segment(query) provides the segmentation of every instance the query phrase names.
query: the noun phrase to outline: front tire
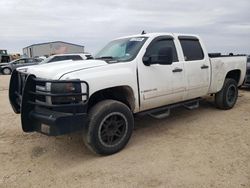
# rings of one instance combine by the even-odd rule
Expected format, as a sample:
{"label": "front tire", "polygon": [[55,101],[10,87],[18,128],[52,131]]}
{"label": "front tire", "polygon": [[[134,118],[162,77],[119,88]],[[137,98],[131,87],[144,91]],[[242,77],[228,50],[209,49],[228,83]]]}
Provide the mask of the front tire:
{"label": "front tire", "polygon": [[110,155],[118,152],[125,147],[129,140],[132,134],[134,123],[133,115],[130,109],[124,104],[118,101],[110,100],[106,100],[98,103],[93,107],[91,109],[89,113],[89,124],[85,129],[83,135],[84,140],[86,145],[93,151],[98,154],[105,155]]}
{"label": "front tire", "polygon": [[226,110],[233,108],[237,100],[238,96],[238,90],[237,83],[234,79],[226,78],[222,89],[217,94],[216,92],[215,99],[215,103],[218,108]]}
{"label": "front tire", "polygon": [[10,68],[3,68],[2,71],[3,74],[6,75],[10,75],[12,72]]}

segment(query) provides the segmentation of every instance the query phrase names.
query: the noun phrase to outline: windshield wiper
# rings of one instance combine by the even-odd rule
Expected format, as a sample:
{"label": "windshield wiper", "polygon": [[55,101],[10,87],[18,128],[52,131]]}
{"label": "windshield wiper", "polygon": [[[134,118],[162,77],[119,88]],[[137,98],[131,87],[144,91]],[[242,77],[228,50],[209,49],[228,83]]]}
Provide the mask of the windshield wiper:
{"label": "windshield wiper", "polygon": [[102,56],[94,59],[100,59],[106,61],[108,63],[116,63],[120,61],[111,56]]}
{"label": "windshield wiper", "polygon": [[102,56],[94,59],[109,59],[113,60],[114,58],[111,56]]}

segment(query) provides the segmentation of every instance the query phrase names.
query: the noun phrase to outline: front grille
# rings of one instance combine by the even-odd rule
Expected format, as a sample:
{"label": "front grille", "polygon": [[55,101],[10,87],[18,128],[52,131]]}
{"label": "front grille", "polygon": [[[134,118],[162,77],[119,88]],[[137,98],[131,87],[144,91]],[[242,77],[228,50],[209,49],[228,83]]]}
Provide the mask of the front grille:
{"label": "front grille", "polygon": [[[29,93],[29,98],[33,100],[28,100],[28,103],[35,106],[37,108],[43,108],[55,111],[62,112],[78,113],[84,110],[83,106],[85,106],[88,100],[89,94],[89,88],[87,82],[78,80],[48,80],[35,78],[31,78],[33,79],[32,83],[35,84],[31,87],[35,89],[31,91],[24,91]],[[57,83],[73,83],[71,82],[76,83],[85,84],[86,86],[86,92],[74,93],[54,93],[51,89],[51,85]],[[72,97],[70,96],[74,97],[81,96],[85,96],[81,98],[85,98],[86,99],[75,103],[64,103],[64,101],[61,102],[63,103],[54,103],[51,101],[55,98]]]}
{"label": "front grille", "polygon": [[[46,92],[46,82],[42,82],[36,81],[36,88],[35,86],[36,90],[36,93],[42,92]],[[46,96],[42,95],[36,95],[36,102],[46,103]]]}
{"label": "front grille", "polygon": [[[60,112],[75,113],[82,112],[86,107],[88,101],[89,95],[89,87],[87,82],[78,80],[53,80],[39,79],[32,75],[25,74],[14,70],[11,77],[10,83],[9,96],[12,107],[15,112],[19,113],[23,110],[27,109],[29,112],[33,109],[42,108]],[[76,92],[64,90],[51,91],[51,85],[55,84],[61,85],[58,83],[66,83],[75,84],[81,86],[80,90]]]}

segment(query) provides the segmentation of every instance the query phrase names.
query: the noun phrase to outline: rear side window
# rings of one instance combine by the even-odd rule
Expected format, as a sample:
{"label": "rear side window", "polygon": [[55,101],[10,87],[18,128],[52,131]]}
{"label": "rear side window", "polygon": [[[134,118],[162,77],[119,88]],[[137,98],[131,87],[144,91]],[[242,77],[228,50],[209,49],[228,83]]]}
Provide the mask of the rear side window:
{"label": "rear side window", "polygon": [[70,56],[67,56],[67,59],[78,60],[83,60],[81,59],[83,58],[78,55],[74,55]]}
{"label": "rear side window", "polygon": [[24,59],[20,59],[14,62],[17,64],[21,64],[26,63],[26,60]]}
{"label": "rear side window", "polygon": [[57,56],[53,58],[49,61],[52,62],[61,61],[66,60],[63,56]]}
{"label": "rear side window", "polygon": [[91,55],[85,55],[87,59],[93,59],[93,56]]}
{"label": "rear side window", "polygon": [[33,63],[33,59],[27,59],[26,63]]}
{"label": "rear side window", "polygon": [[50,62],[60,61],[69,60],[82,60],[82,58],[78,55],[68,55],[66,56],[57,56],[53,58]]}
{"label": "rear side window", "polygon": [[177,53],[174,42],[172,39],[160,39],[156,41],[155,41],[149,48],[146,53],[147,56],[157,56],[159,54],[159,50],[164,47],[168,47],[172,48],[173,56],[173,62],[177,62],[178,60]]}
{"label": "rear side window", "polygon": [[193,39],[180,39],[180,41],[184,55],[185,59],[185,61],[189,61],[200,60],[204,59],[204,54],[202,48],[198,39],[197,40]]}

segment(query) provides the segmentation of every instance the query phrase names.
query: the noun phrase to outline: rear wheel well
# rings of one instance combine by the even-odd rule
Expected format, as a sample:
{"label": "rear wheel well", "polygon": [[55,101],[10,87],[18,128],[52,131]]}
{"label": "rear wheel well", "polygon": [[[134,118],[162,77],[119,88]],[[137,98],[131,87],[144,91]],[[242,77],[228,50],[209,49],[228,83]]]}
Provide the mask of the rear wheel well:
{"label": "rear wheel well", "polygon": [[226,76],[226,78],[230,78],[235,80],[237,83],[238,84],[240,80],[241,72],[240,70],[231,70],[233,71],[229,71]]}
{"label": "rear wheel well", "polygon": [[111,99],[119,101],[123,103],[129,107],[131,111],[133,111],[135,107],[135,100],[134,93],[131,87],[127,86],[119,86],[117,87],[107,88],[96,92],[90,96],[90,98],[88,102],[88,111],[96,104],[101,101],[109,99]]}

